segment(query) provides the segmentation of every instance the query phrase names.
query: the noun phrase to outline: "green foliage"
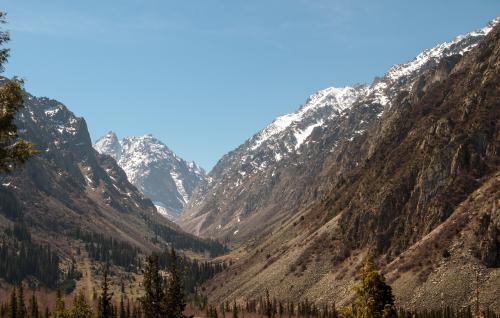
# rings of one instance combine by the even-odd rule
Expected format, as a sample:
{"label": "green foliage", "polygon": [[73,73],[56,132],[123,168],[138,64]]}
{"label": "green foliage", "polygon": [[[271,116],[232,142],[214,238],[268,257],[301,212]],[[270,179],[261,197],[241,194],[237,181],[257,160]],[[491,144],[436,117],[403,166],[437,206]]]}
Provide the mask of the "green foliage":
{"label": "green foliage", "polygon": [[176,262],[176,266],[182,274],[183,280],[183,285],[186,292],[193,294],[195,293],[197,288],[206,281],[213,277],[218,273],[227,268],[226,264],[224,263],[201,262],[195,259],[191,259],[187,257],[182,257],[176,254],[175,258],[167,251],[158,255],[160,268],[164,268],[166,269],[170,268],[173,262]]}
{"label": "green foliage", "polygon": [[197,252],[208,252],[212,258],[228,252],[227,247],[215,240],[209,239],[202,239],[176,231],[169,227],[161,224],[156,223],[150,220],[146,220],[148,226],[156,235],[172,245],[175,249],[190,250]]}
{"label": "green foliage", "polygon": [[69,312],[66,308],[64,299],[60,290],[58,290],[57,295],[56,302],[51,315],[52,318],[67,318],[71,317]]}
{"label": "green foliage", "polygon": [[24,296],[24,289],[22,284],[20,284],[18,289],[17,310],[17,318],[26,318],[27,316],[27,310],[25,305]]}
{"label": "green foliage", "polygon": [[235,301],[234,301],[232,309],[232,318],[238,318],[238,312],[239,314],[238,307]]}
{"label": "green foliage", "polygon": [[14,287],[10,297],[9,312],[8,318],[18,318],[17,311],[17,303],[18,305],[16,293],[16,288]]}
{"label": "green foliage", "polygon": [[385,277],[377,270],[372,261],[368,259],[362,268],[359,274],[360,282],[355,288],[356,294],[356,298],[350,307],[343,308],[343,317],[369,318],[381,318],[396,317],[396,311],[394,305],[394,299],[391,288],[385,281]]}
{"label": "green foliage", "polygon": [[39,318],[40,316],[38,302],[36,297],[34,293],[33,292],[31,299],[30,297],[29,306],[29,314],[30,318]]}
{"label": "green foliage", "polygon": [[75,296],[74,303],[72,308],[70,312],[70,317],[73,318],[84,318],[93,317],[93,312],[91,306],[87,301],[83,293],[81,291],[79,294]]}
{"label": "green foliage", "polygon": [[108,318],[113,317],[112,312],[113,308],[111,303],[112,295],[109,290],[108,271],[108,267],[106,266],[103,273],[103,281],[101,287],[101,293],[99,297],[98,308],[98,312],[97,317],[100,318]]}
{"label": "green foliage", "polygon": [[163,317],[165,309],[163,303],[165,296],[163,288],[163,280],[160,274],[159,267],[158,259],[158,255],[152,254],[148,258],[144,274],[144,284],[145,293],[141,300],[143,311],[146,318],[154,318]]}
{"label": "green foliage", "polygon": [[173,247],[169,254],[172,261],[168,269],[168,274],[166,279],[163,278],[160,271],[159,258],[157,254],[152,254],[148,259],[144,275],[144,285],[145,293],[141,300],[143,310],[146,318],[156,318],[160,317],[175,318],[179,318],[183,317],[183,312],[186,306],[184,290],[182,282],[183,280],[181,272],[178,269],[178,257]]}
{"label": "green foliage", "polygon": [[169,268],[169,276],[167,280],[165,296],[165,301],[166,317],[171,318],[181,318],[184,310],[186,306],[185,297],[184,291],[182,283],[182,275],[178,269],[177,263],[177,256],[175,251],[172,247],[170,253],[172,259],[175,260],[171,264]]}
{"label": "green foliage", "polygon": [[218,316],[217,309],[213,306],[211,305],[207,307],[207,311],[206,316],[208,318],[218,318]]}
{"label": "green foliage", "polygon": [[[4,65],[7,61],[9,56],[10,50],[6,48],[1,48],[0,51],[0,72],[4,72]],[[8,32],[4,31],[0,31],[0,47],[1,47],[7,42],[10,40],[10,36]],[[6,13],[0,11],[0,25],[2,25],[6,23]]]}
{"label": "green foliage", "polygon": [[95,260],[123,267],[129,271],[135,270],[140,266],[139,249],[126,242],[116,240],[112,237],[108,237],[102,234],[97,233],[77,231],[74,235],[76,239],[80,239],[85,242],[85,248],[91,258]]}
{"label": "green foliage", "polygon": [[31,241],[31,237],[27,228],[23,223],[19,224],[15,223],[14,230],[9,230],[5,232],[6,236],[0,243],[0,278],[4,278],[7,282],[17,284],[27,277],[31,276],[35,277],[40,281],[49,287],[53,287],[57,286],[60,275],[59,264],[59,257],[51,251],[50,247],[36,244]]}
{"label": "green foliage", "polygon": [[[0,88],[0,173],[10,171],[17,165],[25,162],[36,153],[32,144],[18,138],[17,128],[14,123],[14,116],[22,106],[23,97],[22,88],[22,82],[16,78],[10,80],[6,80]],[[0,30],[0,72],[2,72],[9,56],[9,49],[3,47],[10,39],[9,33],[5,31]],[[6,24],[6,14],[0,11],[0,25]]]}

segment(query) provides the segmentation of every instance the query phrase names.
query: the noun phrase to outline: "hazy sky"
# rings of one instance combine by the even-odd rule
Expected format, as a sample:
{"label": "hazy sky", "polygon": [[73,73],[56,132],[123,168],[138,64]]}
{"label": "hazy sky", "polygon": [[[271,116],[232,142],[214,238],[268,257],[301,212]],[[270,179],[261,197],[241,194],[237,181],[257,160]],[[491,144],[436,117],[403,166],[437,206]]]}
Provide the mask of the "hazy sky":
{"label": "hazy sky", "polygon": [[500,0],[401,1],[269,0],[185,0],[179,1],[157,0],[89,0],[81,1],[59,0],[2,0],[1,10],[7,10],[12,40],[9,45],[13,52],[5,74],[25,77],[27,90],[36,95],[58,99],[78,115],[86,118],[93,140],[110,130],[116,131],[119,137],[152,133],[185,159],[196,161],[209,170],[222,155],[239,145],[278,116],[296,110],[313,91],[331,86],[342,86],[371,81],[374,76],[381,75],[393,64],[407,61],[423,49],[484,25],[500,13]]}

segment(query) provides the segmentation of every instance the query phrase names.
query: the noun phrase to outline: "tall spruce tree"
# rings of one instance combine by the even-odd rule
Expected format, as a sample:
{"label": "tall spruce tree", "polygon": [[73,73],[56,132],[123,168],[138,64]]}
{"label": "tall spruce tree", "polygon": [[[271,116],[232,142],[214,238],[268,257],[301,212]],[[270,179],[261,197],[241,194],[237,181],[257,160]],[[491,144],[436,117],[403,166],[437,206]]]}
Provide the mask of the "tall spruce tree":
{"label": "tall spruce tree", "polygon": [[109,289],[108,272],[108,265],[106,264],[104,268],[103,275],[103,281],[101,285],[101,293],[99,297],[98,310],[98,318],[108,318],[112,317],[112,305],[111,303],[112,295]]}
{"label": "tall spruce tree", "polygon": [[38,318],[40,317],[39,308],[36,296],[34,292],[33,293],[29,302],[29,314],[30,318]]}
{"label": "tall spruce tree", "polygon": [[18,295],[17,314],[17,318],[27,318],[27,310],[25,305],[24,292],[23,286],[22,283],[19,286],[18,291]]}
{"label": "tall spruce tree", "polygon": [[88,303],[86,298],[82,291],[80,291],[75,297],[73,306],[71,310],[71,318],[84,318],[93,317],[93,313],[91,305]]}
{"label": "tall spruce tree", "polygon": [[186,306],[185,297],[184,291],[182,283],[182,275],[178,267],[179,259],[176,253],[174,248],[172,247],[170,251],[170,256],[172,260],[169,270],[169,277],[166,284],[165,301],[164,303],[166,312],[166,318],[178,318],[183,317],[183,312]]}
{"label": "tall spruce tree", "polygon": [[[0,85],[0,173],[11,171],[15,166],[24,162],[36,153],[32,144],[18,138],[18,133],[17,128],[14,123],[14,116],[22,106],[23,97],[22,96],[22,81],[15,78],[9,80],[4,80]],[[9,33],[0,29],[0,72],[2,72],[8,59],[10,53],[9,49],[3,47],[10,39]],[[6,14],[0,11],[0,26],[6,24]]]}
{"label": "tall spruce tree", "polygon": [[374,318],[389,318],[396,317],[396,312],[394,304],[394,297],[392,293],[392,288],[387,284],[386,284],[384,275],[378,271],[370,257],[368,257],[359,273],[360,283],[355,288],[356,294],[356,298],[350,307],[344,308],[343,313],[345,317]]}
{"label": "tall spruce tree", "polygon": [[9,308],[9,318],[17,318],[17,303],[16,288],[14,287],[12,292],[11,294]]}
{"label": "tall spruce tree", "polygon": [[159,271],[159,266],[158,255],[153,254],[148,257],[144,275],[144,284],[145,293],[141,300],[141,302],[145,318],[154,318],[165,317],[165,307],[163,303],[165,296],[163,288],[163,280]]}
{"label": "tall spruce tree", "polygon": [[232,318],[238,318],[238,308],[236,302],[236,301],[233,302],[232,313]]}
{"label": "tall spruce tree", "polygon": [[[124,295],[122,294],[120,298],[119,311],[119,318],[126,318],[126,311],[124,303]],[[122,286],[122,290],[123,292],[123,288]],[[122,285],[123,287],[123,282]]]}
{"label": "tall spruce tree", "polygon": [[69,314],[66,308],[64,299],[60,290],[57,291],[57,296],[56,301],[51,317],[54,318],[68,318]]}

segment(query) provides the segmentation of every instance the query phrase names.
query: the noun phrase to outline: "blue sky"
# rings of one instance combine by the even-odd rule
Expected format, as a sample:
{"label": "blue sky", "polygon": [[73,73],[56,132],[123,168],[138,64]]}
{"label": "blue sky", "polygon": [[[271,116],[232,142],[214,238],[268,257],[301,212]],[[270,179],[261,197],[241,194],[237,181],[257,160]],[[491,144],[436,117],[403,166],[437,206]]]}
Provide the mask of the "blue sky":
{"label": "blue sky", "polygon": [[5,74],[25,77],[27,90],[36,95],[58,99],[78,115],[86,118],[93,140],[110,130],[117,132],[120,137],[152,133],[185,159],[196,161],[209,170],[222,155],[236,147],[279,115],[296,110],[313,91],[331,86],[342,86],[371,81],[374,76],[381,75],[393,64],[408,61],[423,49],[453,38],[457,35],[483,26],[500,13],[500,0],[401,1],[295,0],[201,0],[181,1],[159,0],[91,0],[79,1],[57,0],[3,0],[0,9],[7,11],[12,40],[9,45],[13,52]]}

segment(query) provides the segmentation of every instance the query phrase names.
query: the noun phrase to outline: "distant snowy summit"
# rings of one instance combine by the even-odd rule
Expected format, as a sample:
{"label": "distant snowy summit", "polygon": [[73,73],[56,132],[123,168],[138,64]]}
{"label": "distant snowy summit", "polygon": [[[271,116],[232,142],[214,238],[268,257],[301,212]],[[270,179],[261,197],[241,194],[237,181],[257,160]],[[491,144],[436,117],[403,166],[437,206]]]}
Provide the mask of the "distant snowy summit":
{"label": "distant snowy summit", "polygon": [[178,216],[191,197],[197,185],[206,178],[205,171],[193,162],[187,162],[179,157],[164,144],[150,134],[138,137],[127,137],[119,140],[116,134],[110,131],[95,143],[94,148],[100,153],[108,155],[114,158],[126,173],[129,181],[137,187],[144,195],[152,200],[156,206],[159,213],[169,218],[174,219]]}

